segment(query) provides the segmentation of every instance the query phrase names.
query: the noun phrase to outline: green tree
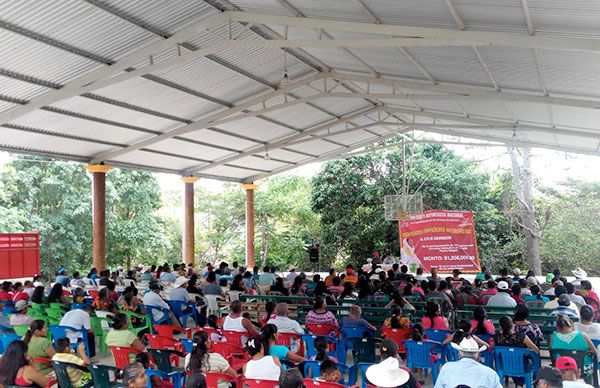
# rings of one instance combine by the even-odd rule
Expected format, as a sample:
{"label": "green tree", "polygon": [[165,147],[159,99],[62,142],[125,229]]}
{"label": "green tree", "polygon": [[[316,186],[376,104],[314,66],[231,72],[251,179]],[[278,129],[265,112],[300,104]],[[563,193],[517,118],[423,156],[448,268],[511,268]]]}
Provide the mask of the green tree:
{"label": "green tree", "polygon": [[323,244],[344,260],[356,264],[361,263],[375,251],[389,251],[399,255],[398,223],[385,221],[383,211],[383,195],[402,192],[402,178],[405,167],[410,174],[408,192],[421,192],[425,209],[467,210],[475,212],[476,228],[480,256],[485,262],[500,243],[504,230],[498,230],[498,221],[505,222],[503,214],[496,210],[490,197],[490,180],[488,175],[477,170],[476,164],[458,156],[439,145],[426,145],[414,147],[414,154],[405,160],[407,165],[403,167],[401,150],[397,150],[369,153],[328,162],[313,179],[312,202],[313,209],[320,214],[323,234]]}

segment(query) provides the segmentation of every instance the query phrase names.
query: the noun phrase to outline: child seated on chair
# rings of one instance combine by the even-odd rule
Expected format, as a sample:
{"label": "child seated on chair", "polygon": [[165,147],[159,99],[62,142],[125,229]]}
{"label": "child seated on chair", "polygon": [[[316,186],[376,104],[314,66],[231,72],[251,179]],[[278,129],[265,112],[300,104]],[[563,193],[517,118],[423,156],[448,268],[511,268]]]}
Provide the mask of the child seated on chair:
{"label": "child seated on chair", "polygon": [[326,360],[321,363],[320,368],[320,376],[315,379],[318,381],[333,383],[339,383],[342,377],[340,372],[335,362],[330,360]]}
{"label": "child seated on chair", "polygon": [[[77,356],[71,348],[69,338],[61,338],[56,341],[56,352],[52,358],[53,361],[69,363],[84,367],[88,365],[87,362]],[[90,372],[88,372],[73,366],[67,366],[67,372],[72,384],[76,388],[93,387],[93,384]]]}

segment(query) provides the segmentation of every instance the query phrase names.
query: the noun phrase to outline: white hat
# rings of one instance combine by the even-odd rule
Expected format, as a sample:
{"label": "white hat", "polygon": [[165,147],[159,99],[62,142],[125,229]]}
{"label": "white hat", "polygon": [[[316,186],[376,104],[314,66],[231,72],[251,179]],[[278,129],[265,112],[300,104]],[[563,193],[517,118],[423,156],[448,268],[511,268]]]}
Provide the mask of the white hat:
{"label": "white hat", "polygon": [[499,281],[501,282],[498,282],[497,287],[498,290],[508,290],[509,286],[507,282],[503,281]]}
{"label": "white hat", "polygon": [[20,300],[15,303],[15,310],[18,312],[23,310],[28,307],[28,305],[27,301],[23,300]]}
{"label": "white hat", "polygon": [[288,272],[291,272],[296,270],[296,266],[294,265],[290,265],[288,269]]}
{"label": "white hat", "polygon": [[587,278],[587,272],[581,268],[579,267],[576,268],[576,269],[572,271],[572,274],[578,279],[582,279]]}
{"label": "white hat", "polygon": [[124,269],[124,267],[122,266],[118,266],[117,269],[119,271],[123,271]]}
{"label": "white hat", "polygon": [[410,377],[409,373],[400,368],[398,360],[394,357],[390,357],[379,363],[371,366],[366,370],[366,378],[374,385],[385,388],[390,387],[397,387],[406,383]]}
{"label": "white hat", "polygon": [[173,285],[174,288],[176,288],[180,287],[185,284],[189,282],[189,281],[186,277],[182,276],[179,276],[175,281]]}
{"label": "white hat", "polygon": [[451,346],[458,351],[462,352],[471,353],[478,353],[483,351],[487,349],[487,345],[479,347],[478,343],[471,337],[469,338],[463,338],[459,345],[451,341]]}
{"label": "white hat", "polygon": [[527,279],[527,283],[529,286],[536,285],[538,284],[537,279],[533,276],[529,276]]}
{"label": "white hat", "polygon": [[523,273],[522,272],[519,268],[514,268],[512,272],[513,272],[513,275],[518,276],[519,276]]}

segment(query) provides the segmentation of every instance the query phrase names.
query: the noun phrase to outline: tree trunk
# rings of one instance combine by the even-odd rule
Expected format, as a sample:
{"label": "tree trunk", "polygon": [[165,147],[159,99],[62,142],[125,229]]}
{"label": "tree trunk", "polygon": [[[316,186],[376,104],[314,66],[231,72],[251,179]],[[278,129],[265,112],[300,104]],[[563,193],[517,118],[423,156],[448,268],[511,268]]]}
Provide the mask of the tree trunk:
{"label": "tree trunk", "polygon": [[531,171],[531,151],[528,147],[521,150],[522,162],[522,167],[519,163],[518,157],[519,151],[512,147],[508,147],[513,173],[513,182],[517,204],[517,215],[522,232],[526,240],[527,258],[527,262],[529,269],[533,271],[535,275],[542,276],[540,250],[539,242],[543,229],[537,222],[533,199],[533,179]]}

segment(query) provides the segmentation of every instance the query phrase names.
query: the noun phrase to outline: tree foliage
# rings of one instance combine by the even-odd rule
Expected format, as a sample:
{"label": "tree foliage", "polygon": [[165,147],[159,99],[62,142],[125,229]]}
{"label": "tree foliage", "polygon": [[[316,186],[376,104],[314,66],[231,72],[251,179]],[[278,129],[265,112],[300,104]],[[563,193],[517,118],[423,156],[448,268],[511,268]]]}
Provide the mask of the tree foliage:
{"label": "tree foliage", "polygon": [[375,251],[388,251],[399,255],[398,223],[385,221],[383,210],[383,195],[402,193],[402,178],[404,167],[409,173],[408,192],[422,192],[424,209],[470,210],[475,212],[476,228],[480,255],[485,261],[492,258],[493,253],[504,238],[506,220],[503,214],[496,209],[490,186],[490,179],[488,175],[477,170],[475,163],[462,158],[438,145],[427,145],[414,148],[414,155],[406,159],[406,167],[402,163],[402,155],[400,150],[370,153],[328,162],[313,179],[312,202],[314,210],[320,214],[324,245],[332,250],[329,254],[338,256],[351,263],[361,263]]}

